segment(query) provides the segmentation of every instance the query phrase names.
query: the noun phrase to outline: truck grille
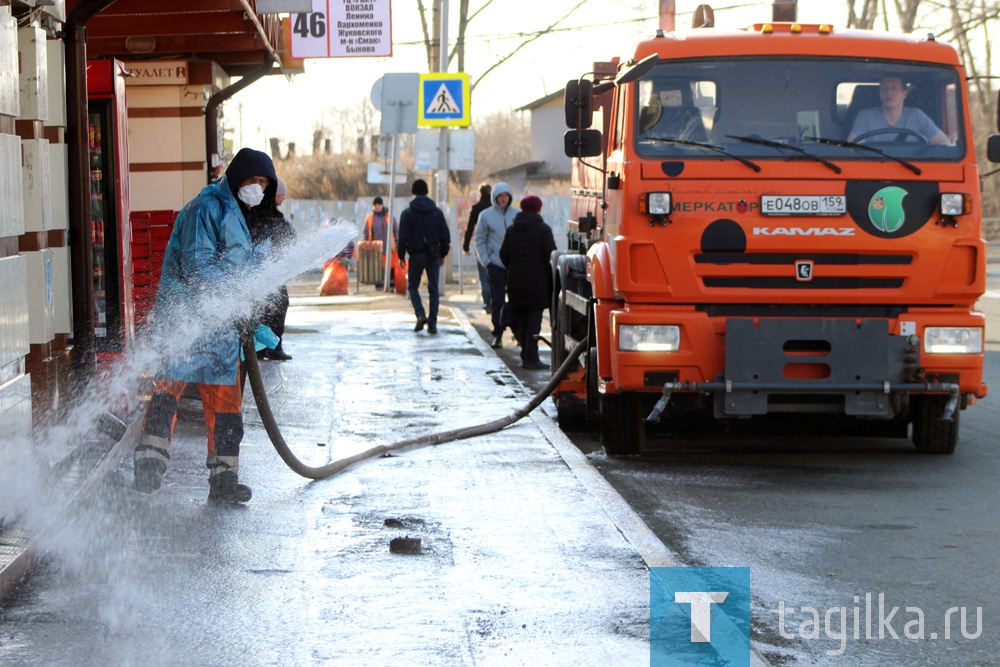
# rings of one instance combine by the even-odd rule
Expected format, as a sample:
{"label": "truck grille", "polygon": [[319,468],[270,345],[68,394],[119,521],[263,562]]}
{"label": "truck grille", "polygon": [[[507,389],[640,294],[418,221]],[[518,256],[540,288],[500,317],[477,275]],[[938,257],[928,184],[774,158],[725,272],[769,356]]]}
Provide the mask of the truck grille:
{"label": "truck grille", "polygon": [[700,253],[695,256],[695,263],[700,264],[729,265],[739,264],[762,265],[790,265],[801,260],[812,260],[815,264],[836,265],[911,265],[914,258],[910,255],[897,255],[885,254],[867,255],[852,253]]}
{"label": "truck grille", "polygon": [[780,289],[836,289],[840,290],[875,289],[886,289],[903,287],[903,278],[869,278],[845,277],[815,278],[809,281],[800,281],[792,277],[760,276],[723,276],[719,277],[703,277],[705,287],[716,288]]}
{"label": "truck grille", "polygon": [[[702,253],[695,255],[695,263],[704,266],[792,266],[801,261],[808,261],[817,266],[908,266],[913,264],[913,255],[904,254],[818,253],[814,252],[792,253],[765,252],[761,253]],[[883,289],[897,289],[903,286],[904,278],[900,276],[819,276],[800,281],[793,275],[770,276],[764,275],[703,275],[702,280],[705,288],[752,289],[844,290]]]}

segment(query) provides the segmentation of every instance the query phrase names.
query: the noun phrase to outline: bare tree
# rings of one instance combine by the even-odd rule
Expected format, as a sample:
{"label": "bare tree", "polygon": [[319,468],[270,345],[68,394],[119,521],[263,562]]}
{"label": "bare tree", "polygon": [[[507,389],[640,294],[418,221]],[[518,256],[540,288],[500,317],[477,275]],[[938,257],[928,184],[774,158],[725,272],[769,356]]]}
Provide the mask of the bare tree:
{"label": "bare tree", "polygon": [[[887,4],[887,0],[861,0],[860,9],[858,7],[858,0],[848,0],[848,11],[847,28],[874,29],[877,20],[881,15],[884,30],[890,30],[890,13]],[[893,0],[893,7],[896,20],[904,33],[909,33],[913,31],[916,25],[922,0]]]}
{"label": "bare tree", "polygon": [[334,119],[334,126],[333,131],[339,151],[343,153],[360,154],[364,152],[364,144],[376,132],[375,119],[376,110],[368,98],[361,98],[351,106],[333,109],[328,112]]}
{"label": "bare tree", "polygon": [[579,0],[569,11],[545,28],[532,34],[529,38],[522,42],[507,54],[503,56],[478,77],[470,86],[470,90],[474,90],[477,85],[491,72],[503,64],[523,48],[533,42],[545,35],[549,34],[564,21],[572,15],[578,9],[590,0]]}
{"label": "bare tree", "polygon": [[847,28],[873,29],[878,13],[878,0],[862,0],[862,5],[859,14],[856,8],[856,0],[848,0],[848,13]]}
{"label": "bare tree", "polygon": [[905,33],[909,33],[913,32],[916,22],[919,8],[922,0],[894,0],[897,18],[899,21],[901,30]]}
{"label": "bare tree", "polygon": [[[423,0],[416,0],[420,17],[429,71],[439,71],[440,55],[440,40],[441,0],[431,0],[433,4],[431,8],[432,18],[430,26],[427,19],[427,6]],[[492,4],[494,0],[486,0],[470,16],[470,0],[459,0],[458,35],[454,48],[450,51],[447,63],[448,65],[457,58],[457,67],[459,72],[465,72],[465,37],[468,26],[482,11]],[[524,40],[509,52],[501,57],[475,80],[470,86],[472,90],[491,72],[505,63],[523,48],[542,37],[549,34],[590,0],[579,0],[570,10],[543,29],[529,34]]]}
{"label": "bare tree", "polygon": [[527,114],[507,110],[490,114],[478,120],[476,129],[475,168],[466,180],[473,183],[487,180],[489,174],[526,162],[530,159],[531,134]]}
{"label": "bare tree", "polygon": [[367,183],[367,167],[364,162],[342,155],[330,155],[321,153],[284,160],[279,166],[279,170],[288,188],[288,196],[294,199],[353,200],[359,197],[379,194],[378,186]]}

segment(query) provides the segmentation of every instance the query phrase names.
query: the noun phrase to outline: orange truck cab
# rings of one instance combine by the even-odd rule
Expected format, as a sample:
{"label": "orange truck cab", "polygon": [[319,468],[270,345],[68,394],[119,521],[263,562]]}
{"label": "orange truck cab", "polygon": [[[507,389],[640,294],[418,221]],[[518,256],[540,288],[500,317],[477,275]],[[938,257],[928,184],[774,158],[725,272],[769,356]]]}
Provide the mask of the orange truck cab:
{"label": "orange truck cab", "polygon": [[[585,338],[590,347],[554,392],[560,423],[597,426],[608,455],[638,454],[652,421],[667,429],[696,412],[716,420],[784,421],[793,424],[835,424],[843,433],[911,438],[918,451],[948,455],[956,448],[960,412],[988,393],[983,378],[985,319],[973,307],[985,288],[986,246],[981,234],[980,189],[963,69],[954,49],[931,36],[892,35],[791,22],[761,23],[741,30],[707,27],[663,33],[639,44],[628,62],[601,63],[566,89],[566,153],[574,158],[570,250],[553,254],[553,369]],[[1000,161],[1000,137],[992,137],[989,158]]]}

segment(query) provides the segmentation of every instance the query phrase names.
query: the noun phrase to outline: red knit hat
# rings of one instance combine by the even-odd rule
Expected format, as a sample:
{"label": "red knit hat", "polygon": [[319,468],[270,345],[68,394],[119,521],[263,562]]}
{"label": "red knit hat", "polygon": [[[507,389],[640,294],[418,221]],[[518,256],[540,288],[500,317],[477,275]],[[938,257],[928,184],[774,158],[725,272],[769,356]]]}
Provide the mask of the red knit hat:
{"label": "red knit hat", "polygon": [[534,213],[539,213],[542,207],[542,201],[538,196],[530,195],[529,196],[522,198],[520,202],[520,209],[525,212]]}

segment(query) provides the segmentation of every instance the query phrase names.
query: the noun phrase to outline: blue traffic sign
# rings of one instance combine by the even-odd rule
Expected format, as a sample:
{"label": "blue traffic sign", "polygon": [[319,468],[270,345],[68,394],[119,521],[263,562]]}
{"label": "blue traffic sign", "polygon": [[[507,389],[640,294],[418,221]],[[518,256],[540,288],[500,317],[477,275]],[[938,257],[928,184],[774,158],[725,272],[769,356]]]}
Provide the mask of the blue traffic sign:
{"label": "blue traffic sign", "polygon": [[418,126],[467,126],[471,124],[469,78],[467,73],[430,73],[420,75],[420,81],[418,105]]}

